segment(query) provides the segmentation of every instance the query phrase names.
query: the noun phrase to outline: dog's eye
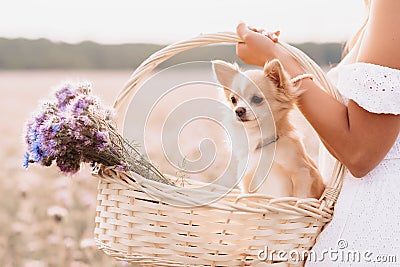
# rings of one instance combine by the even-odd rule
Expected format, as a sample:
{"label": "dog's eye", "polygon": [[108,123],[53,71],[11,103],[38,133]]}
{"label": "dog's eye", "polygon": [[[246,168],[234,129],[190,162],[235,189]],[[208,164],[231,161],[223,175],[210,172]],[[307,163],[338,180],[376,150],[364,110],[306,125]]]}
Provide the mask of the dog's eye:
{"label": "dog's eye", "polygon": [[233,96],[232,95],[231,100],[232,104],[236,104],[237,103],[237,99]]}
{"label": "dog's eye", "polygon": [[253,96],[251,101],[256,104],[258,104],[262,102],[263,100],[263,98],[257,96]]}

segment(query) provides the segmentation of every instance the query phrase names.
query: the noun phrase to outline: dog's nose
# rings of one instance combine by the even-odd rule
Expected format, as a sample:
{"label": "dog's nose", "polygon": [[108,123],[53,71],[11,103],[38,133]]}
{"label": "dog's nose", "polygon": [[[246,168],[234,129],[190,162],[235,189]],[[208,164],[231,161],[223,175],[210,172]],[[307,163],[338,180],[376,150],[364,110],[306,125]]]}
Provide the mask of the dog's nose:
{"label": "dog's nose", "polygon": [[243,107],[238,107],[235,111],[237,116],[240,117],[241,117],[246,113],[246,109]]}

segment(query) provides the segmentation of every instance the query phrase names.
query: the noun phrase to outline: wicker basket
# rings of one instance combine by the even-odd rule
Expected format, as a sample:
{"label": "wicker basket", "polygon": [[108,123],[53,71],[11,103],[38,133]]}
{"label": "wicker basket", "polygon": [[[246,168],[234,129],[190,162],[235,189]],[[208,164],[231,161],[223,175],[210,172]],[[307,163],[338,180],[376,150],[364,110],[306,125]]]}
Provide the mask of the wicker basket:
{"label": "wicker basket", "polygon": [[[93,173],[100,178],[98,190],[98,204],[96,216],[95,238],[99,248],[116,259],[138,264],[142,266],[302,266],[304,262],[259,259],[261,249],[289,252],[294,249],[299,253],[309,250],[313,245],[317,236],[327,222],[331,220],[334,206],[341,188],[344,170],[344,166],[337,161],[330,182],[320,199],[300,199],[292,197],[272,198],[257,194],[242,196],[236,188],[225,195],[226,189],[216,185],[206,185],[198,186],[201,182],[189,181],[185,184],[194,185],[178,188],[148,180],[134,173],[120,172],[112,167],[98,166]],[[118,125],[122,129],[125,113],[133,95],[134,90],[158,64],[178,53],[196,47],[213,43],[241,41],[235,33],[217,33],[219,34],[202,35],[196,38],[171,45],[155,53],[140,65],[130,78],[115,104],[119,118]],[[306,70],[315,69],[315,64],[305,55],[286,44],[279,43],[302,62]],[[316,78],[330,94],[339,99],[338,95],[320,70]],[[225,196],[216,201],[199,207],[193,207],[221,194]],[[182,208],[187,205],[193,208]]]}

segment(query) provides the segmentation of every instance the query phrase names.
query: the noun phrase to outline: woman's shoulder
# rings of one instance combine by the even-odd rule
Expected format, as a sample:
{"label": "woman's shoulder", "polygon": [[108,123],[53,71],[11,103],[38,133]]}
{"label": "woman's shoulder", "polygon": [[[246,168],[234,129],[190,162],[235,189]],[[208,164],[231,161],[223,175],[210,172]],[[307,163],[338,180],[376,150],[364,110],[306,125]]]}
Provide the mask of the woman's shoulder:
{"label": "woman's shoulder", "polygon": [[374,113],[400,114],[400,70],[380,65],[362,62],[350,63],[352,64],[341,65],[335,68],[330,72],[330,76],[335,76],[335,82],[338,89],[346,101],[346,100],[351,99],[367,110]]}
{"label": "woman's shoulder", "polygon": [[355,62],[353,63],[339,65],[335,68],[337,72],[342,75],[349,76],[361,76],[361,78],[381,79],[383,83],[383,81],[389,81],[393,79],[398,82],[400,78],[400,69],[390,67],[372,63],[362,62]]}
{"label": "woman's shoulder", "polygon": [[[371,4],[370,14],[368,22],[366,26],[365,32],[362,37],[359,51],[358,51],[356,60],[362,62],[368,62],[380,66],[387,66],[396,69],[400,69],[400,26],[400,16],[398,15],[400,11],[400,1],[394,0],[377,1],[373,0]],[[376,66],[369,66],[374,67],[379,68]]]}
{"label": "woman's shoulder", "polygon": [[[393,83],[393,88],[396,83],[400,83],[400,69],[393,68],[377,64],[362,62],[352,62],[354,63],[340,64],[333,68],[328,72],[328,77],[334,77],[335,82],[348,82],[352,81],[367,82],[371,82],[375,81],[377,85],[385,83]],[[376,90],[377,88],[373,88]]]}

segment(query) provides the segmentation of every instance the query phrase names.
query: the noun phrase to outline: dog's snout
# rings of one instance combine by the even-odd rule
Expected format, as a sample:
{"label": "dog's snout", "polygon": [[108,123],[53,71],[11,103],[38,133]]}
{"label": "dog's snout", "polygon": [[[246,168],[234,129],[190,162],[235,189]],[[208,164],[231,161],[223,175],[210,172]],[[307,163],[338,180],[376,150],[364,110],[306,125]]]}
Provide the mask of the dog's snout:
{"label": "dog's snout", "polygon": [[238,107],[235,111],[237,116],[240,117],[242,117],[244,114],[245,116],[246,110],[244,107]]}

